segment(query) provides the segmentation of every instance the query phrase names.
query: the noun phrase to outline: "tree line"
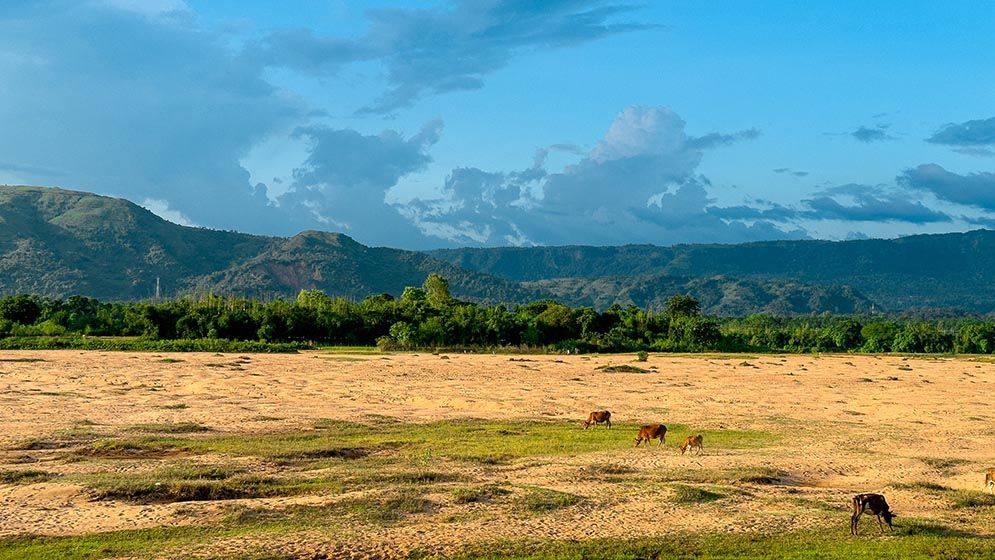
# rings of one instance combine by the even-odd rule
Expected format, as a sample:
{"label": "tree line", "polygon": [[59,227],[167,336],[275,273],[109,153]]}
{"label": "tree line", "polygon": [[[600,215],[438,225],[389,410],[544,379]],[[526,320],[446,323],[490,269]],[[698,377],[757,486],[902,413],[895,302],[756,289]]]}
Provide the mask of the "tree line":
{"label": "tree line", "polygon": [[432,348],[486,348],[513,347],[578,352],[671,351],[837,352],[992,353],[995,349],[995,320],[978,318],[924,320],[873,316],[829,316],[783,317],[760,315],[732,318],[704,317],[698,301],[689,295],[671,296],[662,314],[616,304],[601,312],[589,307],[572,308],[553,301],[539,301],[517,306],[483,306],[453,298],[446,279],[431,273],[422,287],[409,287],[397,298],[385,293],[356,302],[331,297],[319,291],[303,290],[296,299],[268,301],[225,297],[183,298],[160,302],[104,302],[78,295],[64,300],[23,294],[0,298],[0,338],[33,337],[140,337],[149,341],[216,340],[333,345],[376,345],[385,350]]}

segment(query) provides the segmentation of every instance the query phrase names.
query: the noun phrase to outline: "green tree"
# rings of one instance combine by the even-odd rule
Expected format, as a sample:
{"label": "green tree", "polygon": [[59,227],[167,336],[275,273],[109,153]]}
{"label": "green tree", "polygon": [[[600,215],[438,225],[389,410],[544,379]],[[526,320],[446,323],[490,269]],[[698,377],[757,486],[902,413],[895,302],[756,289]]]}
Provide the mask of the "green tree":
{"label": "green tree", "polygon": [[436,273],[431,273],[426,279],[423,285],[426,299],[429,305],[433,307],[440,308],[447,306],[452,302],[452,297],[450,293],[448,280]]}
{"label": "green tree", "polygon": [[675,295],[668,299],[666,303],[665,312],[668,318],[672,320],[679,317],[692,317],[701,315],[700,302],[691,295]]}
{"label": "green tree", "polygon": [[861,330],[861,337],[864,341],[862,349],[867,352],[887,352],[892,350],[896,335],[901,330],[899,325],[893,321],[876,321],[864,325]]}
{"label": "green tree", "polygon": [[35,323],[40,317],[42,313],[42,306],[40,300],[35,296],[23,294],[20,294],[0,299],[0,318],[22,325],[30,325]]}
{"label": "green tree", "polygon": [[893,349],[898,352],[923,353],[943,353],[953,351],[953,337],[946,333],[942,332],[934,325],[930,323],[916,322],[908,325],[896,335]]}

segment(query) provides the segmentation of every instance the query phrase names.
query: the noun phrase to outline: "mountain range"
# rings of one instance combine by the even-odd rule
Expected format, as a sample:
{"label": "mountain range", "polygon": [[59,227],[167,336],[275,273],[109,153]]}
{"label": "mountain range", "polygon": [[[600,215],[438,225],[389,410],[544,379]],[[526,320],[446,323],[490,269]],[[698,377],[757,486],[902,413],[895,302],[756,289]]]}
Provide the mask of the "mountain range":
{"label": "mountain range", "polygon": [[544,299],[603,308],[615,303],[659,310],[671,295],[689,293],[699,299],[705,312],[716,315],[842,313],[947,309],[986,313],[995,310],[995,298],[990,289],[995,273],[995,231],[981,230],[958,234],[924,235],[885,240],[831,241],[781,241],[728,245],[523,247],[446,249],[424,252],[365,246],[340,233],[306,231],[288,239],[182,226],[169,222],[126,200],[55,188],[0,186],[0,294],[29,293],[57,297],[79,294],[106,300],[137,300],[153,297],[157,285],[164,296],[211,293],[266,298],[295,296],[301,289],[319,289],[330,295],[354,299],[382,293],[397,295],[407,286],[419,286],[431,271],[447,277],[455,297],[478,302],[515,304]]}

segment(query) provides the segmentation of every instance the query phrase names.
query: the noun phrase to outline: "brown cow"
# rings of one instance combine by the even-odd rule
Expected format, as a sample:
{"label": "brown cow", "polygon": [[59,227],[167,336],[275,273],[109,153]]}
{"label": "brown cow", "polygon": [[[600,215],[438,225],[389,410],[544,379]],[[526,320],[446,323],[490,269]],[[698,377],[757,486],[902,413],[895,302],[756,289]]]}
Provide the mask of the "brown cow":
{"label": "brown cow", "polygon": [[664,445],[667,429],[665,425],[659,424],[643,425],[635,439],[635,446],[638,447],[642,441],[646,441],[648,443],[654,439],[660,439],[660,446]]}
{"label": "brown cow", "polygon": [[892,519],[898,515],[891,512],[887,503],[883,495],[871,493],[863,493],[855,496],[852,501],[851,531],[852,535],[857,535],[857,524],[862,513],[869,511],[877,517],[882,534],[883,528],[882,519],[886,522],[891,530],[893,530]]}
{"label": "brown cow", "polygon": [[986,473],[985,482],[985,486],[990,494],[995,494],[995,468],[989,469]]}
{"label": "brown cow", "polygon": [[584,424],[585,429],[589,428],[592,424],[596,425],[604,422],[609,430],[611,427],[611,415],[610,411],[604,410],[602,411],[594,411],[590,413]]}
{"label": "brown cow", "polygon": [[703,436],[700,434],[686,437],[682,446],[681,447],[681,454],[684,455],[686,451],[689,452],[696,449],[699,455],[702,451]]}

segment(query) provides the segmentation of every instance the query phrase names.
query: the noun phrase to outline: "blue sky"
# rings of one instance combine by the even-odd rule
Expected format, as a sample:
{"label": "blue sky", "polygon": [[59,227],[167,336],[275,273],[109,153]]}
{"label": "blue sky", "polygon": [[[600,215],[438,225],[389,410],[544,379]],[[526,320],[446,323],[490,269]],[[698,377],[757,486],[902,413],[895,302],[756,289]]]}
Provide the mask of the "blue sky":
{"label": "blue sky", "polygon": [[985,2],[654,2],[641,5],[591,0],[408,2],[177,0],[5,0],[0,12],[0,183],[59,186],[128,198],[175,222],[281,236],[309,229],[342,231],[367,244],[412,248],[489,245],[733,242],[804,237],[839,239],[956,231],[995,226],[995,84],[989,36],[995,5]]}

